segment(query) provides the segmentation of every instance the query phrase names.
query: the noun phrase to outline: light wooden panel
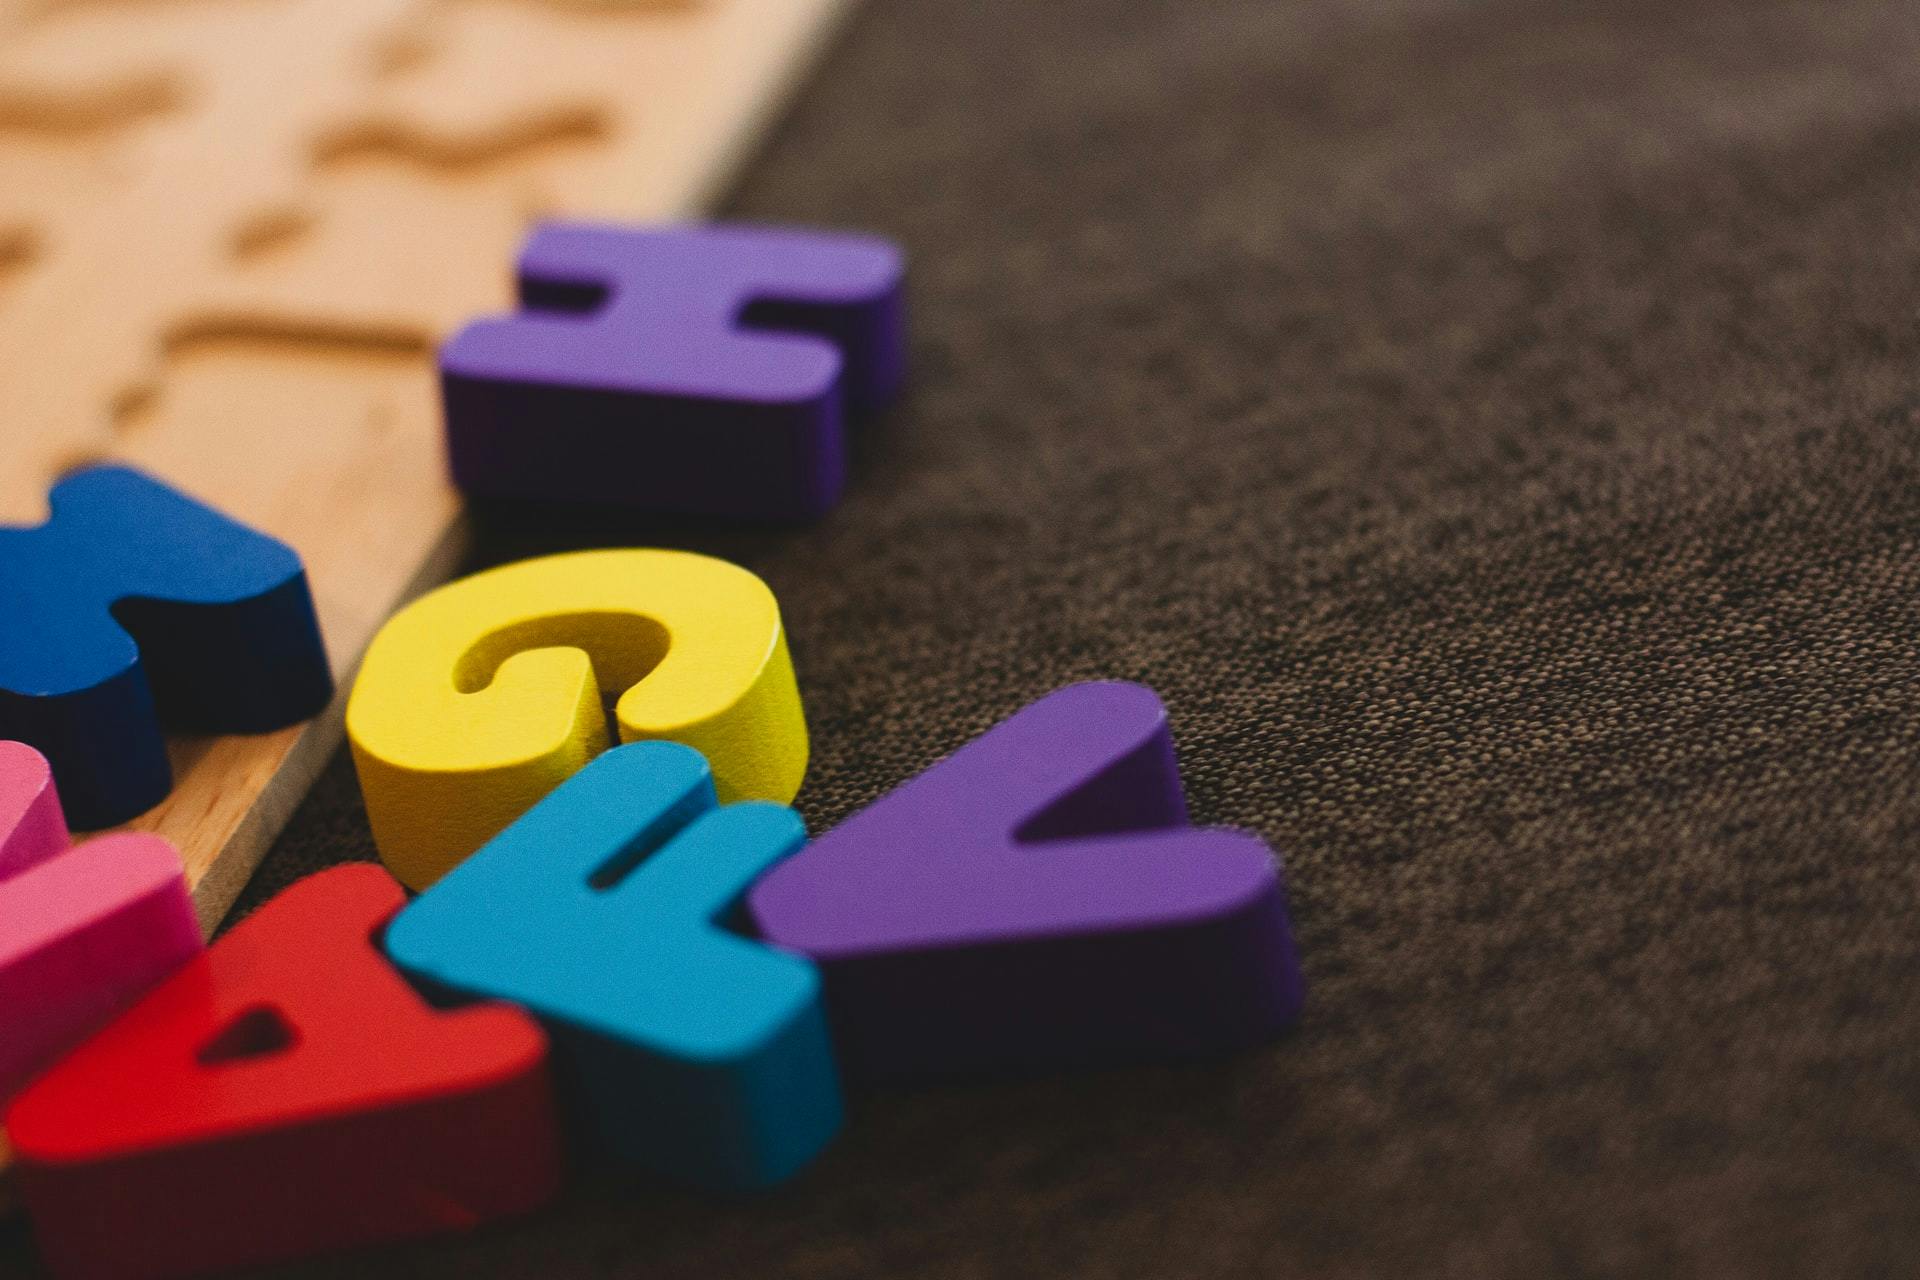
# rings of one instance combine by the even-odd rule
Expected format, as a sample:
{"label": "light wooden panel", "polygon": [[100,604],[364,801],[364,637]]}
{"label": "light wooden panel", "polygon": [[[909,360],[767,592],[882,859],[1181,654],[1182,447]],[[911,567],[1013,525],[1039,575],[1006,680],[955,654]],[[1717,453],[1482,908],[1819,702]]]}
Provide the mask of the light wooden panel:
{"label": "light wooden panel", "polygon": [[[125,459],[289,542],[305,559],[342,690],[373,631],[406,595],[444,575],[458,554],[457,500],[443,478],[430,352],[464,318],[509,304],[513,253],[528,223],[547,213],[654,220],[697,213],[716,191],[848,0],[161,0],[0,0],[0,514],[0,522],[38,522],[50,480],[80,462]],[[339,739],[339,702],[321,720],[280,734],[176,741],[174,795],[131,826],[165,834],[186,856],[204,926],[219,920]]]}

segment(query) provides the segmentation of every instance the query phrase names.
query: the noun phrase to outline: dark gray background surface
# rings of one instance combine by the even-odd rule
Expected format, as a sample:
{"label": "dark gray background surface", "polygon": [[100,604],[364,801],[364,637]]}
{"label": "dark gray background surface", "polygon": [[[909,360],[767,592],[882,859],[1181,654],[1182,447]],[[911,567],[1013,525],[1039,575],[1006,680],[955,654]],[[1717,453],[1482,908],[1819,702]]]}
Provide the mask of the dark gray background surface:
{"label": "dark gray background surface", "polygon": [[[814,761],[799,807],[824,828],[1035,696],[1089,676],[1145,680],[1170,704],[1197,818],[1254,828],[1285,853],[1311,992],[1306,1020],[1289,1041],[1233,1061],[860,1097],[843,1139],[791,1187],[752,1202],[710,1201],[593,1172],[544,1214],[477,1234],[306,1265],[299,1275],[722,1277],[1892,1275],[1920,1272],[1920,869],[1920,393],[1920,11],[1905,0],[1652,0],[1593,6],[1511,0],[968,3],[873,0],[732,202],[736,216],[877,229],[913,254],[914,376],[906,402],[866,431],[849,500],[817,527],[741,531],[681,524],[583,530],[489,518],[480,562],[569,546],[657,541],[734,557],[768,579],[782,600],[813,731]],[[338,760],[272,854],[246,906],[324,863],[373,855],[350,768]],[[17,1225],[0,1264],[27,1265]]]}

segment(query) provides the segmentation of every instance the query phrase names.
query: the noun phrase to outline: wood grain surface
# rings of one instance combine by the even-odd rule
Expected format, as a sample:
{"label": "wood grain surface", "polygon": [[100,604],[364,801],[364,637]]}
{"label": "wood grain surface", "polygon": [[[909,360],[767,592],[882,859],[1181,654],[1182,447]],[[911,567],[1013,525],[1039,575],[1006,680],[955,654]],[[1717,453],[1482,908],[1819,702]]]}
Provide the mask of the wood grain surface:
{"label": "wood grain surface", "polygon": [[175,791],[130,826],[169,837],[184,853],[204,927],[218,921],[338,740],[343,691],[371,634],[403,599],[447,573],[459,550],[458,498],[444,479],[431,355],[440,337],[470,316],[509,304],[513,253],[528,224],[548,214],[655,220],[696,214],[706,206],[849,0],[284,0],[0,0],[0,431],[0,523],[38,523],[49,482],[74,466],[105,458],[130,462],[294,546],[306,561],[342,696],[318,721],[270,735],[174,740]]}

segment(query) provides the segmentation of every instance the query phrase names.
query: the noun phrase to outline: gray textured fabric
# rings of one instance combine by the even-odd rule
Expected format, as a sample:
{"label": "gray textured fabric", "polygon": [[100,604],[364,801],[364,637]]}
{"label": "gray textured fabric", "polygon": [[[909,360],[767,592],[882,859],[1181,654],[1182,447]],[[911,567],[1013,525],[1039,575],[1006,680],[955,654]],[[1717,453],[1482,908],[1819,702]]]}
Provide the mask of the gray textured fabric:
{"label": "gray textured fabric", "polygon": [[[1189,1276],[1896,1275],[1920,1271],[1919,759],[1920,399],[1915,392],[1920,265],[1920,15],[1904,0],[1679,0],[1587,6],[1513,0],[957,3],[875,0],[733,202],[742,217],[873,228],[913,253],[914,381],[905,403],[865,432],[852,495],[810,529],[575,528],[491,519],[482,560],[592,543],[663,542],[734,557],[769,579],[784,606],[813,731],[814,764],[798,804],[818,830],[1034,697],[1087,676],[1145,680],[1170,703],[1197,818],[1256,829],[1286,854],[1310,987],[1308,1016],[1289,1041],[1227,1062],[867,1096],[826,1158],[791,1187],[749,1202],[712,1201],[591,1172],[550,1212],[476,1235],[310,1264],[307,1276]],[[319,865],[372,853],[349,768],[338,761],[270,857],[248,904]]]}

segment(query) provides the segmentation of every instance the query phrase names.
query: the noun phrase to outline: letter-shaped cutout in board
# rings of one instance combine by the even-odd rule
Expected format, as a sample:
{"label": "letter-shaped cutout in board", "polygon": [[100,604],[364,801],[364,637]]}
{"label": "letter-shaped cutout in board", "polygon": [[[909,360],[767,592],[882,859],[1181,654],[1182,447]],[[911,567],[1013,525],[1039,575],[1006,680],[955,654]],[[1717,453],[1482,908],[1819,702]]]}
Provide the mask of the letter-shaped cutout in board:
{"label": "letter-shaped cutout in board", "polygon": [[748,897],[752,915],[766,940],[812,957],[821,969],[837,1051],[848,1076],[867,1079],[961,1074],[1213,1053],[1271,1038],[1297,1018],[1304,991],[1278,867],[1266,845],[1252,833],[1189,826],[1165,709],[1150,689],[1124,682],[1073,685],[1037,701],[822,836],[757,884]]}
{"label": "letter-shaped cutout in board", "polygon": [[115,825],[163,800],[172,783],[162,730],[247,734],[279,729],[320,712],[331,698],[333,684],[301,560],[287,547],[128,467],[100,466],[69,474],[50,492],[50,521],[34,528],[0,528],[0,738],[27,741],[49,759],[68,818],[83,830]]}
{"label": "letter-shaped cutout in board", "polygon": [[442,1011],[431,1007],[379,953],[375,934],[405,901],[401,887],[377,866],[359,864],[322,871],[287,888],[25,1090],[6,1114],[25,1202],[47,1261],[62,1276],[170,1277],[286,1259],[336,1247],[457,1229],[534,1208],[557,1192],[562,1165],[543,1031],[523,1011],[497,1004]]}
{"label": "letter-shaped cutout in board", "polygon": [[845,418],[878,409],[896,393],[905,364],[904,257],[896,247],[875,237],[751,226],[624,227],[554,223],[532,234],[518,267],[522,311],[474,322],[450,340],[439,355],[451,467],[456,484],[472,496],[614,504],[629,508],[761,518],[808,517],[829,510],[842,492],[846,471]]}
{"label": "letter-shaped cutout in board", "polygon": [[810,962],[725,928],[755,878],[805,843],[805,827],[792,809],[763,802],[716,807],[711,775],[700,754],[679,744],[652,742],[617,747],[594,760],[404,910],[385,936],[389,955],[427,989],[513,1001],[539,1017],[553,1037],[556,1073],[593,1143],[621,1159],[683,1184],[729,1191],[778,1183],[808,1161],[837,1130],[842,1109],[817,976]]}
{"label": "letter-shaped cutout in board", "polygon": [[634,549],[579,552],[514,563],[457,581],[416,600],[391,619],[371,643],[348,705],[347,728],[375,841],[389,869],[414,890],[426,888],[609,745],[603,696],[616,697],[619,739],[685,742],[708,757],[722,803],[745,799],[792,800],[805,770],[808,746],[801,702],[775,597],[758,576],[725,561],[681,551]]}
{"label": "letter-shaped cutout in board", "polygon": [[69,850],[67,830],[47,760],[26,744],[0,740],[0,1104],[66,1050],[202,950],[202,941],[178,854],[165,840],[146,834],[109,834]]}

